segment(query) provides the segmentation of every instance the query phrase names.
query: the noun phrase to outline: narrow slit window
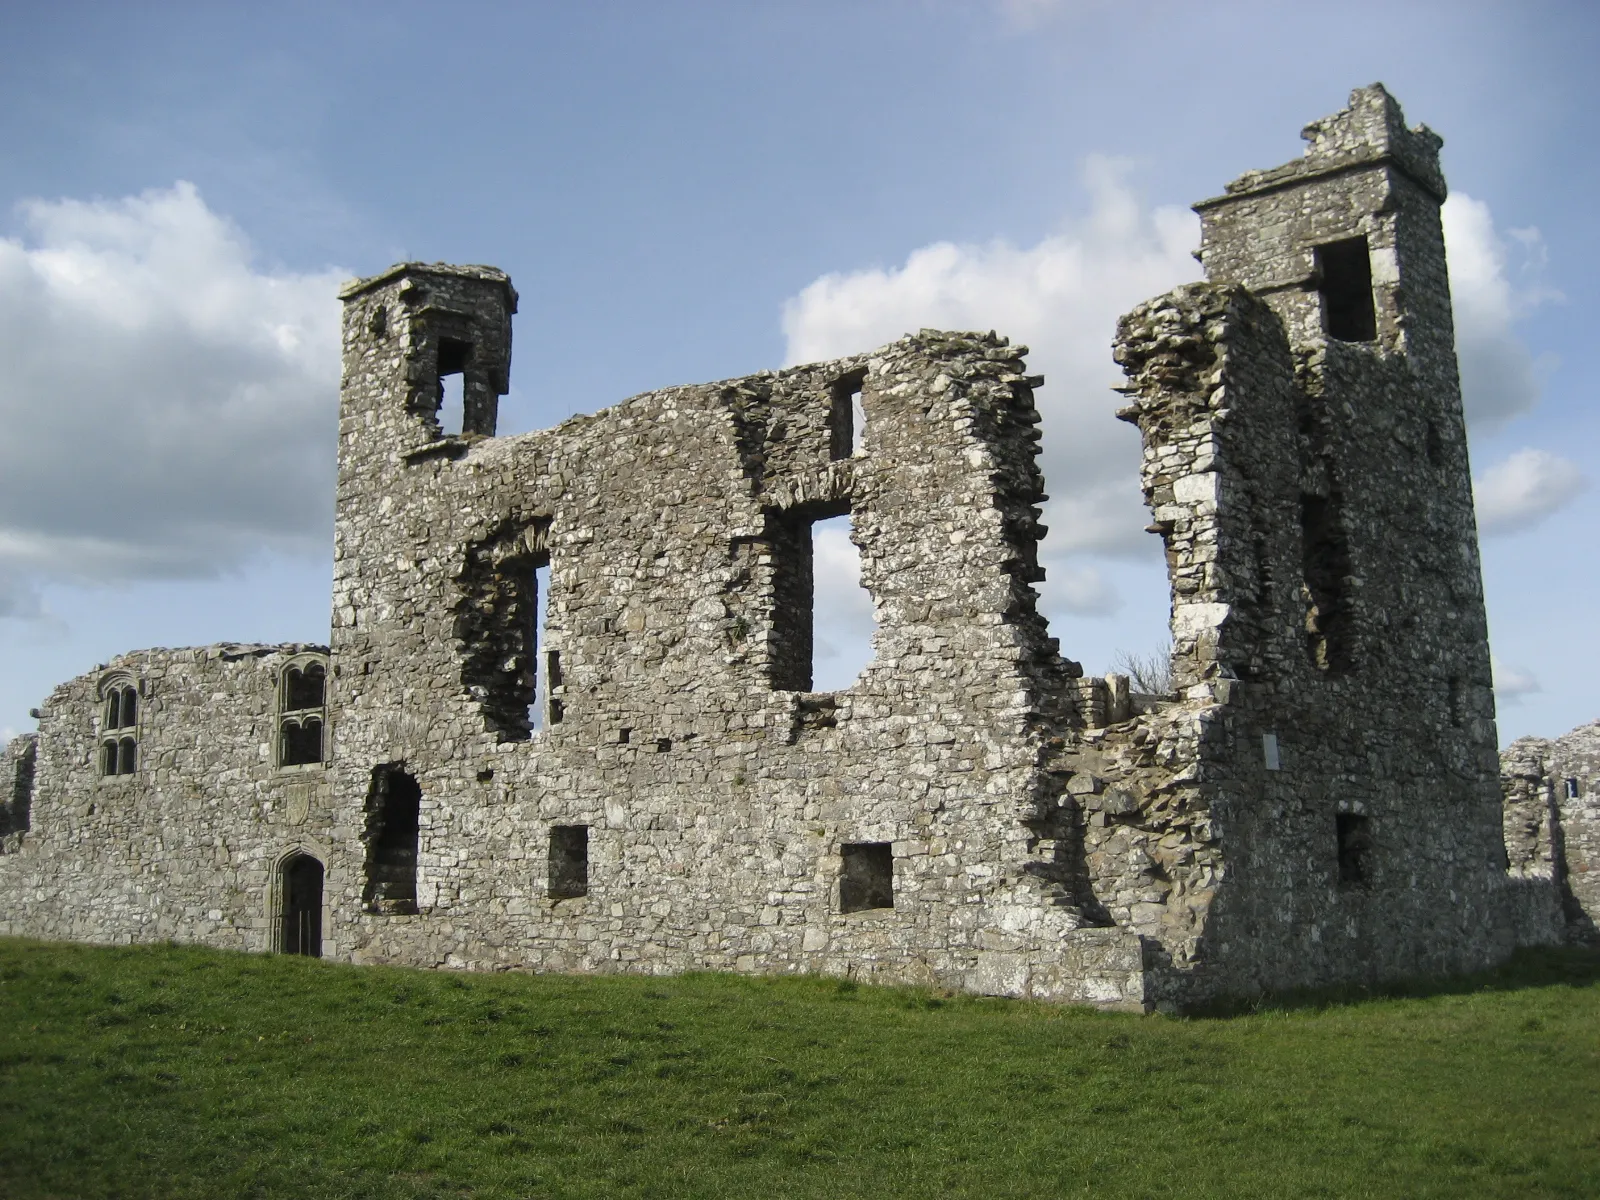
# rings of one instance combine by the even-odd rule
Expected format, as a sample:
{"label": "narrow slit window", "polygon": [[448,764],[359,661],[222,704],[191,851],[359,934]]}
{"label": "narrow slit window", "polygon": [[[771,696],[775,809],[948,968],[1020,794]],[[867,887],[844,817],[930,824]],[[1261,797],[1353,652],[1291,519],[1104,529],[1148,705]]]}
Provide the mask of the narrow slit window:
{"label": "narrow slit window", "polygon": [[1349,548],[1342,517],[1342,506],[1337,496],[1325,497],[1308,493],[1301,495],[1302,585],[1306,608],[1305,625],[1307,651],[1314,668],[1332,677],[1354,669],[1349,592],[1351,571]]}
{"label": "narrow slit window", "polygon": [[366,824],[363,836],[366,846],[364,902],[370,912],[385,914],[416,913],[421,791],[417,780],[398,765],[390,764],[375,768],[366,805]]}
{"label": "narrow slit window", "polygon": [[831,402],[829,418],[830,458],[836,461],[846,459],[863,452],[866,421],[862,400],[865,372],[858,371],[835,382],[831,390]]}
{"label": "narrow slit window", "polygon": [[529,634],[528,663],[533,676],[527,711],[530,729],[536,732],[545,728],[549,695],[549,672],[547,662],[542,669],[540,647],[544,644],[551,573],[549,561],[536,564],[532,574],[533,602]]}
{"label": "narrow slit window", "polygon": [[892,909],[894,905],[892,848],[889,842],[849,843],[841,845],[842,868],[839,891],[839,910],[846,913],[874,909]]}
{"label": "narrow slit window", "polygon": [[549,847],[547,895],[552,900],[570,899],[586,896],[588,892],[588,841],[589,827],[585,825],[559,825],[551,827]]}
{"label": "narrow slit window", "polygon": [[547,687],[549,694],[547,709],[549,724],[560,724],[564,715],[564,683],[559,652],[555,651],[547,651],[545,657]]}
{"label": "narrow slit window", "polygon": [[1360,885],[1369,881],[1372,843],[1368,817],[1352,813],[1341,813],[1336,815],[1337,861],[1339,882],[1343,885]]}
{"label": "narrow slit window", "polygon": [[1316,259],[1324,331],[1333,339],[1349,342],[1371,342],[1377,338],[1376,316],[1372,287],[1371,260],[1366,238],[1361,236],[1316,247]]}

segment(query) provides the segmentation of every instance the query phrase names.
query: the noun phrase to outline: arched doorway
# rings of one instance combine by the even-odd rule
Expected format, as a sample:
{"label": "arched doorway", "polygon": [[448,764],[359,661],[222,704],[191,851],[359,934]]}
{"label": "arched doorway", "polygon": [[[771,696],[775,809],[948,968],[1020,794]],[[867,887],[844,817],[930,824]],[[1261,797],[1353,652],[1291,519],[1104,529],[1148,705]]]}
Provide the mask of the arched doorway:
{"label": "arched doorway", "polygon": [[322,912],[324,868],[318,860],[306,854],[297,853],[285,859],[280,868],[279,888],[281,903],[278,925],[277,949],[282,953],[320,957],[322,946]]}

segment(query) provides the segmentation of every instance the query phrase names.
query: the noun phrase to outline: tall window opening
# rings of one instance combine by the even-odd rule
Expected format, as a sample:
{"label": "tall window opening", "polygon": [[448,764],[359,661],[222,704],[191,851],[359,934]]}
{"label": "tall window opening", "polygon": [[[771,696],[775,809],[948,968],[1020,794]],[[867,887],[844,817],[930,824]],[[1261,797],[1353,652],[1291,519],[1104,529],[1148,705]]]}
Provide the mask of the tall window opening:
{"label": "tall window opening", "polygon": [[279,765],[286,767],[323,763],[325,757],[324,738],[326,719],[326,666],[319,661],[291,665],[284,671],[281,684],[279,726]]}
{"label": "tall window opening", "polygon": [[873,909],[892,909],[894,905],[893,882],[893,862],[891,842],[846,843],[841,846],[842,867],[839,895],[840,912],[849,912]]}
{"label": "tall window opening", "polygon": [[872,599],[861,584],[861,554],[853,539],[848,503],[809,506],[770,515],[768,529],[773,565],[774,606],[769,675],[772,688],[802,691],[839,690],[851,686],[872,658],[875,621]]}
{"label": "tall window opening", "polygon": [[1316,247],[1315,251],[1324,331],[1331,337],[1346,342],[1369,342],[1377,339],[1376,316],[1372,289],[1371,261],[1366,237],[1361,236]]}
{"label": "tall window opening", "polygon": [[830,446],[830,458],[835,461],[846,459],[864,451],[866,418],[862,402],[865,373],[864,369],[844,377],[832,384],[829,420]]}
{"label": "tall window opening", "polygon": [[279,953],[320,957],[322,952],[322,908],[324,873],[323,865],[316,859],[306,854],[296,854],[285,860],[281,868],[279,882],[280,900],[275,947]]}
{"label": "tall window opening", "polygon": [[363,837],[366,847],[364,902],[369,911],[387,914],[416,913],[416,880],[419,844],[420,788],[415,778],[397,764],[387,764],[374,769],[365,809],[366,823]]}
{"label": "tall window opening", "polygon": [[466,430],[465,409],[465,373],[472,354],[472,343],[447,337],[440,339],[438,354],[438,403],[437,418],[442,436],[458,436]]}
{"label": "tall window opening", "polygon": [[1302,566],[1303,591],[1306,604],[1305,628],[1308,654],[1315,668],[1329,675],[1338,675],[1353,669],[1352,636],[1348,594],[1351,569],[1348,542],[1342,521],[1342,506],[1337,496],[1325,497],[1304,492],[1301,497]]}
{"label": "tall window opening", "polygon": [[139,711],[139,696],[134,684],[118,682],[104,691],[104,705],[100,762],[101,774],[108,776],[132,774],[137,771],[137,731]]}
{"label": "tall window opening", "polygon": [[1359,885],[1369,881],[1370,866],[1369,860],[1372,843],[1368,817],[1352,813],[1338,813],[1336,819],[1337,857],[1339,882],[1344,885]]}
{"label": "tall window opening", "polygon": [[530,524],[519,521],[506,521],[491,537],[468,546],[465,569],[458,579],[460,595],[455,612],[454,632],[461,644],[461,683],[479,708],[487,728],[503,741],[526,740],[546,723],[547,662],[541,666],[547,600],[552,579],[546,545],[548,522],[542,519]]}
{"label": "tall window opening", "polygon": [[588,841],[589,827],[584,825],[557,825],[550,828],[547,895],[551,900],[567,899],[586,896],[588,891]]}

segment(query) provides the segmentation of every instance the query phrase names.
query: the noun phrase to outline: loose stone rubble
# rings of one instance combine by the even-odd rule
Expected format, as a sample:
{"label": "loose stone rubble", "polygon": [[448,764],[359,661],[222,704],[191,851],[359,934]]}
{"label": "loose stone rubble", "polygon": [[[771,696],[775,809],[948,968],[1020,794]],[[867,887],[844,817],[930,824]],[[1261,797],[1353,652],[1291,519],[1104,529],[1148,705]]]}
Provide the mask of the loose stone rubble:
{"label": "loose stone rubble", "polygon": [[[996,335],[923,331],[857,358],[646,394],[536,434],[495,438],[497,399],[507,391],[515,291],[496,269],[407,263],[346,287],[331,646],[228,646],[130,653],[57,689],[8,755],[14,783],[0,829],[0,931],[90,941],[191,940],[224,947],[478,970],[814,972],[1121,1008],[1182,1007],[1224,995],[1484,967],[1522,943],[1558,941],[1594,912],[1596,738],[1517,744],[1508,758],[1504,835],[1486,629],[1442,240],[1439,141],[1375,85],[1308,130],[1305,158],[1243,177],[1200,206],[1206,276],[1126,315],[1115,339],[1130,420],[1143,433],[1143,486],[1172,576],[1173,692],[1134,696],[1125,678],[1085,679],[1038,614],[1039,418],[1022,348]],[[812,523],[848,513],[877,623],[874,660],[846,691],[812,691]],[[461,374],[461,430],[441,426],[445,379]],[[1567,773],[1585,780],[1578,800],[1559,800]]]}

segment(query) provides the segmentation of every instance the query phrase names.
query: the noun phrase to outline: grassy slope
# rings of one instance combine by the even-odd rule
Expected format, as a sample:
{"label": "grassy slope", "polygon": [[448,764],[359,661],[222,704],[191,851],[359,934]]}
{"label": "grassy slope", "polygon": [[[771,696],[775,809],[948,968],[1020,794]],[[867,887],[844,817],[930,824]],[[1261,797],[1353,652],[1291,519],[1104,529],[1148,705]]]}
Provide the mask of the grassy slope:
{"label": "grassy slope", "polygon": [[96,949],[0,939],[0,1196],[418,1196],[1266,1196],[1593,1196],[1600,1193],[1600,956],[1578,952],[1537,954],[1449,993],[1277,1009],[1226,1019],[1143,1018],[804,979],[485,976],[345,966],[172,947]]}

